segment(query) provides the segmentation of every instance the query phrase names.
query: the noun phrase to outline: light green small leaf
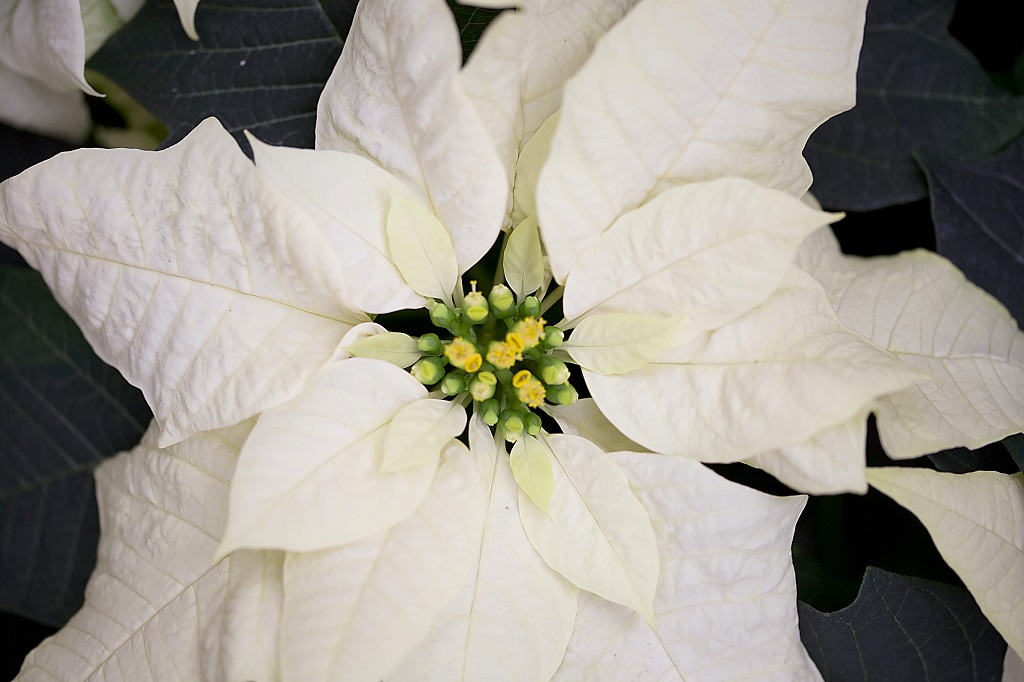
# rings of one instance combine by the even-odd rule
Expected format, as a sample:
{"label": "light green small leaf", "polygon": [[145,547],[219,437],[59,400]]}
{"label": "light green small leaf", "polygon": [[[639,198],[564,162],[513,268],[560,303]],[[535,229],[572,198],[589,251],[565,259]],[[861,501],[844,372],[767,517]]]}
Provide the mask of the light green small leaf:
{"label": "light green small leaf", "polygon": [[423,356],[422,352],[418,350],[416,339],[404,333],[392,332],[385,332],[360,339],[345,348],[352,356],[386,361],[399,367],[406,368],[410,366]]}
{"label": "light green small leaf", "polygon": [[451,296],[459,275],[459,266],[449,233],[429,209],[421,203],[393,193],[387,220],[387,243],[391,258],[404,278],[415,291],[421,295],[451,303]]}
{"label": "light green small leaf", "polygon": [[640,369],[656,358],[672,340],[674,332],[678,325],[678,319],[639,315],[612,313],[591,316],[583,320],[573,331],[569,339],[561,346],[581,367],[606,375],[624,374]]}
{"label": "light green small leaf", "polygon": [[518,303],[522,303],[526,296],[536,291],[543,285],[544,271],[540,238],[536,218],[531,216],[522,221],[511,233],[504,253],[503,266],[506,279],[517,296]]}
{"label": "light green small leaf", "polygon": [[1024,601],[1020,597],[1020,586],[1024,584],[1024,474],[1009,475],[987,471],[959,474],[942,473],[920,468],[870,468],[867,475],[869,483],[915,514],[928,530],[940,554],[963,581],[985,615],[1013,649],[1024,652]]}
{"label": "light green small leaf", "polygon": [[384,451],[379,473],[387,473],[422,466],[430,462],[436,462],[440,452],[447,443],[463,432],[467,420],[466,411],[459,403],[449,400],[424,399],[409,404],[396,414],[388,428],[384,443]]}
{"label": "light green small leaf", "polygon": [[510,454],[510,463],[514,477],[519,486],[539,508],[550,515],[549,506],[554,487],[552,460],[553,455],[550,449],[541,439],[525,434],[514,445]]}

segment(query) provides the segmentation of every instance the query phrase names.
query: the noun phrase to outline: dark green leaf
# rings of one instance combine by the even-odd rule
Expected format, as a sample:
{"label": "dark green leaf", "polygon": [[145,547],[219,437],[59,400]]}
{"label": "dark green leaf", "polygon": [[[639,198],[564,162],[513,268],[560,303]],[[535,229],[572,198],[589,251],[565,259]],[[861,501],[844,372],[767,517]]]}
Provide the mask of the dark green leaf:
{"label": "dark green leaf", "polygon": [[812,190],[825,207],[849,210],[868,210],[927,197],[925,178],[912,157],[914,151],[954,158],[976,158],[999,149],[1024,129],[1024,99],[998,90],[970,52],[948,35],[947,29],[954,4],[952,0],[873,0],[869,3],[867,23],[858,74],[857,107],[824,123],[809,140],[805,154],[816,178]]}
{"label": "dark green leaf", "polygon": [[997,442],[972,450],[961,447],[927,455],[937,470],[945,472],[962,474],[980,470],[993,471],[1010,474],[1016,473],[1017,468],[1013,460],[1007,456],[1007,449],[1002,442]]}
{"label": "dark green leaf", "polygon": [[935,225],[937,250],[959,267],[972,282],[983,288],[1001,301],[1018,321],[1024,321],[1024,185],[1021,181],[1024,176],[1024,137],[999,154],[976,161],[955,163],[932,157],[923,157],[921,162],[927,173],[932,203],[932,215]]}
{"label": "dark green leaf", "polygon": [[1003,444],[1020,471],[1024,474],[1024,434],[1016,434],[1004,439]]}
{"label": "dark green leaf", "polygon": [[61,624],[81,605],[83,588],[94,563],[98,529],[91,469],[103,459],[137,444],[151,415],[140,392],[126,383],[119,373],[97,358],[71,319],[57,305],[38,273],[27,269],[0,266],[0,420],[0,608],[53,625]]}
{"label": "dark green leaf", "polygon": [[215,116],[249,149],[241,134],[246,129],[267,143],[303,147],[313,147],[316,108],[319,96],[337,61],[354,12],[356,0],[220,0],[216,3],[200,2],[195,20],[200,40],[193,43],[183,31],[171,0],[152,0],[90,60],[89,66],[111,78],[167,126],[169,134],[163,145],[175,144],[207,116]]}
{"label": "dark green leaf", "polygon": [[801,639],[827,682],[893,680],[904,682],[931,682],[996,681],[1000,679],[1006,644],[981,613],[970,594],[962,589],[936,582],[902,576],[869,566],[866,572],[857,598],[850,606],[829,614],[824,614],[801,602],[799,608]]}
{"label": "dark green leaf", "polygon": [[[499,14],[501,10],[486,9],[459,4],[456,0],[448,0],[448,4],[454,15],[459,28],[465,62],[468,58],[487,25]],[[510,6],[514,5],[513,1]]]}

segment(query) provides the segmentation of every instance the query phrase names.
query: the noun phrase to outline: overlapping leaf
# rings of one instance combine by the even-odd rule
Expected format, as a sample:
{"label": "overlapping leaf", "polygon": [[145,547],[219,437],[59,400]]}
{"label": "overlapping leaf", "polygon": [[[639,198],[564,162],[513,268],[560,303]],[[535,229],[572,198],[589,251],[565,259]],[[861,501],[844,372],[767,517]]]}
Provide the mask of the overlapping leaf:
{"label": "overlapping leaf", "polygon": [[847,210],[868,210],[927,197],[925,178],[911,153],[926,152],[947,157],[977,157],[996,150],[1024,129],[1024,99],[997,89],[972,54],[946,32],[954,7],[954,0],[923,2],[916,0],[874,0],[869,3],[862,54],[857,74],[857,107],[823,124],[808,142],[806,156],[815,176],[814,193],[826,207]]}

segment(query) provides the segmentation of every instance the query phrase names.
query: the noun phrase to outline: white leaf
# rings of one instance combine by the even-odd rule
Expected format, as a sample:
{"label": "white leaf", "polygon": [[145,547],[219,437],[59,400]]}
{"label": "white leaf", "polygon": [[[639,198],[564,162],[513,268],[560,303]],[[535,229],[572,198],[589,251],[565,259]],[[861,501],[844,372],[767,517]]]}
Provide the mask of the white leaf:
{"label": "white leaf", "polygon": [[549,565],[576,585],[636,611],[653,623],[651,607],[659,571],[657,547],[647,512],[631,490],[625,475],[606,453],[595,445],[577,436],[555,435],[546,438],[555,459],[554,474],[555,484],[548,515],[521,494],[519,508],[523,525],[532,544]]}
{"label": "white leaf", "polygon": [[631,611],[590,594],[582,594],[574,634],[554,682],[615,682],[642,678],[679,682],[699,680],[750,679],[779,681],[820,680],[819,674],[801,644],[797,625],[796,586],[790,551],[795,524],[806,498],[775,498],[725,480],[699,464],[678,458],[636,453],[616,453],[611,456],[625,471],[635,492],[651,515],[663,567],[654,603],[657,632]]}
{"label": "white leaf", "polygon": [[384,449],[380,472],[385,473],[420,467],[428,464],[436,466],[437,458],[445,445],[464,431],[467,422],[466,411],[462,405],[452,400],[425,399],[416,401],[404,407],[397,413],[388,427],[384,442]]}
{"label": "white leaf", "polygon": [[195,13],[200,0],[174,0],[175,5],[181,25],[188,37],[195,41],[199,39],[195,26]]}
{"label": "white leaf", "polygon": [[608,452],[619,451],[643,451],[642,447],[622,435],[607,419],[600,411],[592,398],[584,398],[566,406],[551,404],[546,404],[541,408],[554,418],[564,433],[583,437]]}
{"label": "white leaf", "polygon": [[370,159],[407,183],[448,229],[458,257],[458,274],[464,273],[486,253],[496,239],[503,220],[508,191],[507,176],[482,124],[457,77],[461,64],[461,46],[453,17],[443,0],[384,0],[359,4],[339,61],[318,103],[316,148],[349,151]]}
{"label": "white leaf", "polygon": [[405,280],[412,289],[423,296],[451,303],[451,297],[459,276],[459,266],[449,233],[433,214],[417,200],[404,197],[396,193],[392,197],[391,205],[387,215],[387,245],[392,260]]}
{"label": "white leaf", "polygon": [[[96,472],[101,531],[97,565],[87,587],[84,606],[60,632],[45,641],[27,657],[18,680],[81,681],[99,679],[224,679],[220,662],[239,661],[241,656],[252,656],[260,624],[233,620],[235,615],[260,611],[272,618],[272,598],[242,586],[267,566],[267,590],[273,590],[273,553],[235,554],[214,566],[212,557],[225,523],[230,475],[242,444],[252,425],[248,423],[226,429],[201,433],[166,450],[155,449],[156,431],[152,428],[138,448],[102,463]],[[228,621],[239,627],[226,637],[223,629]],[[275,635],[269,620],[266,635]],[[217,653],[206,650],[210,646],[220,647]]]}
{"label": "white leaf", "polygon": [[0,97],[0,121],[8,125],[79,144],[85,140],[92,126],[91,114],[80,91],[55,92],[41,82],[14,72],[0,62],[0,90],[5,96]]}
{"label": "white leaf", "polygon": [[841,287],[828,292],[842,322],[889,351],[905,364],[931,373],[936,379],[881,398],[876,410],[882,444],[891,457],[904,458],[959,446],[976,448],[1024,430],[1024,335],[1006,309],[987,293],[967,281],[953,265],[941,257],[923,250],[893,256],[865,259],[841,257],[849,273]]}
{"label": "white leaf", "polygon": [[380,473],[388,424],[403,407],[426,396],[426,389],[407,372],[385,362],[355,358],[332,363],[319,372],[296,399],[262,413],[243,450],[231,492],[231,508],[228,527],[219,551],[220,556],[240,547],[313,551],[354,542],[400,522],[415,510],[430,486],[436,470],[436,452],[434,461],[393,473]]}
{"label": "white leaf", "polygon": [[54,294],[102,359],[118,368],[130,382],[142,389],[162,429],[160,445],[175,443],[193,433],[233,424],[293,397],[334,350],[344,333],[362,317],[338,305],[337,261],[314,226],[273,195],[227,132],[213,119],[208,119],[180,143],[159,153],[130,150],[82,150],[60,155],[0,185],[0,240],[18,249],[29,263],[40,270]]}
{"label": "white leaf", "polygon": [[573,331],[570,337],[561,347],[583,368],[603,374],[624,374],[640,369],[656,358],[671,342],[679,324],[679,319],[646,315],[612,313],[588,316]]}
{"label": "white leaf", "polygon": [[746,459],[747,463],[765,470],[794,490],[817,495],[841,494],[846,492],[862,494],[867,492],[865,449],[867,430],[867,411],[837,425],[826,429],[803,442],[756,454]]}
{"label": "white leaf", "polygon": [[510,287],[516,293],[518,302],[522,303],[526,296],[537,291],[544,283],[544,266],[540,238],[535,218],[526,218],[510,233],[503,257],[503,270]]}
{"label": "white leaf", "polygon": [[537,219],[537,201],[536,196],[540,173],[549,154],[552,140],[559,118],[559,113],[557,110],[543,123],[524,145],[515,165],[512,218],[515,222],[530,218]]}
{"label": "white leaf", "polygon": [[7,0],[0,7],[0,65],[14,72],[36,80],[55,92],[79,90],[92,95],[99,95],[84,79],[85,51],[85,36],[79,0]]}
{"label": "white leaf", "polygon": [[520,488],[537,507],[546,514],[549,514],[549,506],[554,487],[554,479],[552,463],[553,453],[543,440],[527,434],[520,437],[514,445],[510,454],[509,463],[515,479]]}
{"label": "white leaf", "polygon": [[85,40],[85,59],[87,60],[98,51],[109,37],[131,19],[144,4],[144,0],[81,0],[80,14],[83,25]]}
{"label": "white leaf", "polygon": [[400,309],[421,307],[425,301],[408,286],[389,256],[386,231],[388,214],[394,194],[416,202],[416,196],[398,180],[369,161],[357,155],[325,150],[316,151],[266,145],[249,135],[258,170],[275,188],[283,193],[317,223],[329,241],[341,266],[339,277],[345,284],[344,298],[352,309],[374,314],[392,312]]}
{"label": "white leaf", "polygon": [[706,461],[737,461],[766,450],[800,443],[865,411],[875,398],[910,385],[928,377],[907,367],[838,322],[820,287],[808,276],[794,268],[778,291],[761,305],[724,326],[680,346],[668,347],[656,361],[631,374],[607,376],[584,370],[586,383],[599,408],[623,434],[653,451],[680,454]]}
{"label": "white leaf", "polygon": [[454,440],[446,451],[432,488],[419,508],[401,524],[344,547],[313,553],[290,553],[286,559],[284,583],[287,596],[281,634],[282,680],[330,680],[377,682],[401,661],[402,657],[426,636],[435,617],[457,594],[474,564],[486,505],[488,477],[484,475],[486,468],[460,443]]}
{"label": "white leaf", "polygon": [[567,282],[563,301],[564,315],[571,320],[591,311],[673,316],[684,315],[683,324],[691,336],[720,326],[764,301],[778,286],[793,262],[794,254],[804,238],[826,222],[840,216],[816,211],[783,192],[767,189],[740,178],[728,178],[671,189],[616,221],[577,263]]}
{"label": "white leaf", "polygon": [[459,76],[486,127],[510,178],[515,177],[515,190],[520,191],[521,179],[514,171],[521,153],[534,134],[561,106],[563,84],[588,58],[596,41],[635,4],[637,0],[524,0],[517,2],[496,3],[504,8],[516,3],[521,11],[502,13],[488,26]]}
{"label": "white leaf", "polygon": [[415,363],[423,354],[418,348],[417,340],[404,333],[383,331],[385,332],[369,335],[343,347],[352,356],[385,361],[402,368],[406,368]]}
{"label": "white leaf", "polygon": [[939,473],[923,468],[869,468],[868,482],[915,514],[928,530],[942,557],[964,582],[983,613],[1014,650],[1024,652],[1024,602],[1019,594],[1024,581],[1024,474],[1008,475],[987,471],[959,474]]}
{"label": "white leaf", "polygon": [[490,463],[489,496],[477,563],[456,599],[440,614],[428,636],[388,678],[388,682],[434,682],[438,680],[458,680],[462,682],[532,682],[549,679],[561,661],[571,635],[579,590],[547,565],[528,541],[518,513],[518,488],[504,450],[497,450],[493,437],[478,415],[470,422],[471,445],[479,458]]}
{"label": "white leaf", "polygon": [[800,197],[810,184],[811,175],[800,153],[809,135],[823,120],[854,105],[855,79],[866,5],[865,0],[757,0],[748,3],[645,0],[607,33],[581,70],[566,84],[560,121],[539,186],[539,221],[556,280],[563,283],[578,258],[619,216],[674,185],[737,175]]}

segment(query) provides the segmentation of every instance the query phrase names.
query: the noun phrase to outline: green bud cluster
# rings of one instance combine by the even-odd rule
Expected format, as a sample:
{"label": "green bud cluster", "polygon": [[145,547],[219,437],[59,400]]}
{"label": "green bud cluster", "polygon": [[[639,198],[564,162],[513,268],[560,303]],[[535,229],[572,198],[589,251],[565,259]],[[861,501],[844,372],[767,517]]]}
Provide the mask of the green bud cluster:
{"label": "green bud cluster", "polygon": [[486,296],[476,290],[476,282],[471,282],[472,289],[455,308],[434,300],[429,309],[432,324],[448,333],[428,333],[417,339],[417,349],[425,355],[411,367],[410,372],[421,383],[452,398],[473,401],[484,422],[494,428],[510,442],[516,441],[524,434],[537,435],[542,427],[541,417],[534,411],[545,401],[567,406],[578,399],[578,392],[569,384],[570,370],[562,360],[553,356],[552,351],[564,342],[564,332],[556,327],[547,326],[540,316],[541,302],[536,296],[528,296],[517,306],[513,292],[503,284],[496,284]]}

